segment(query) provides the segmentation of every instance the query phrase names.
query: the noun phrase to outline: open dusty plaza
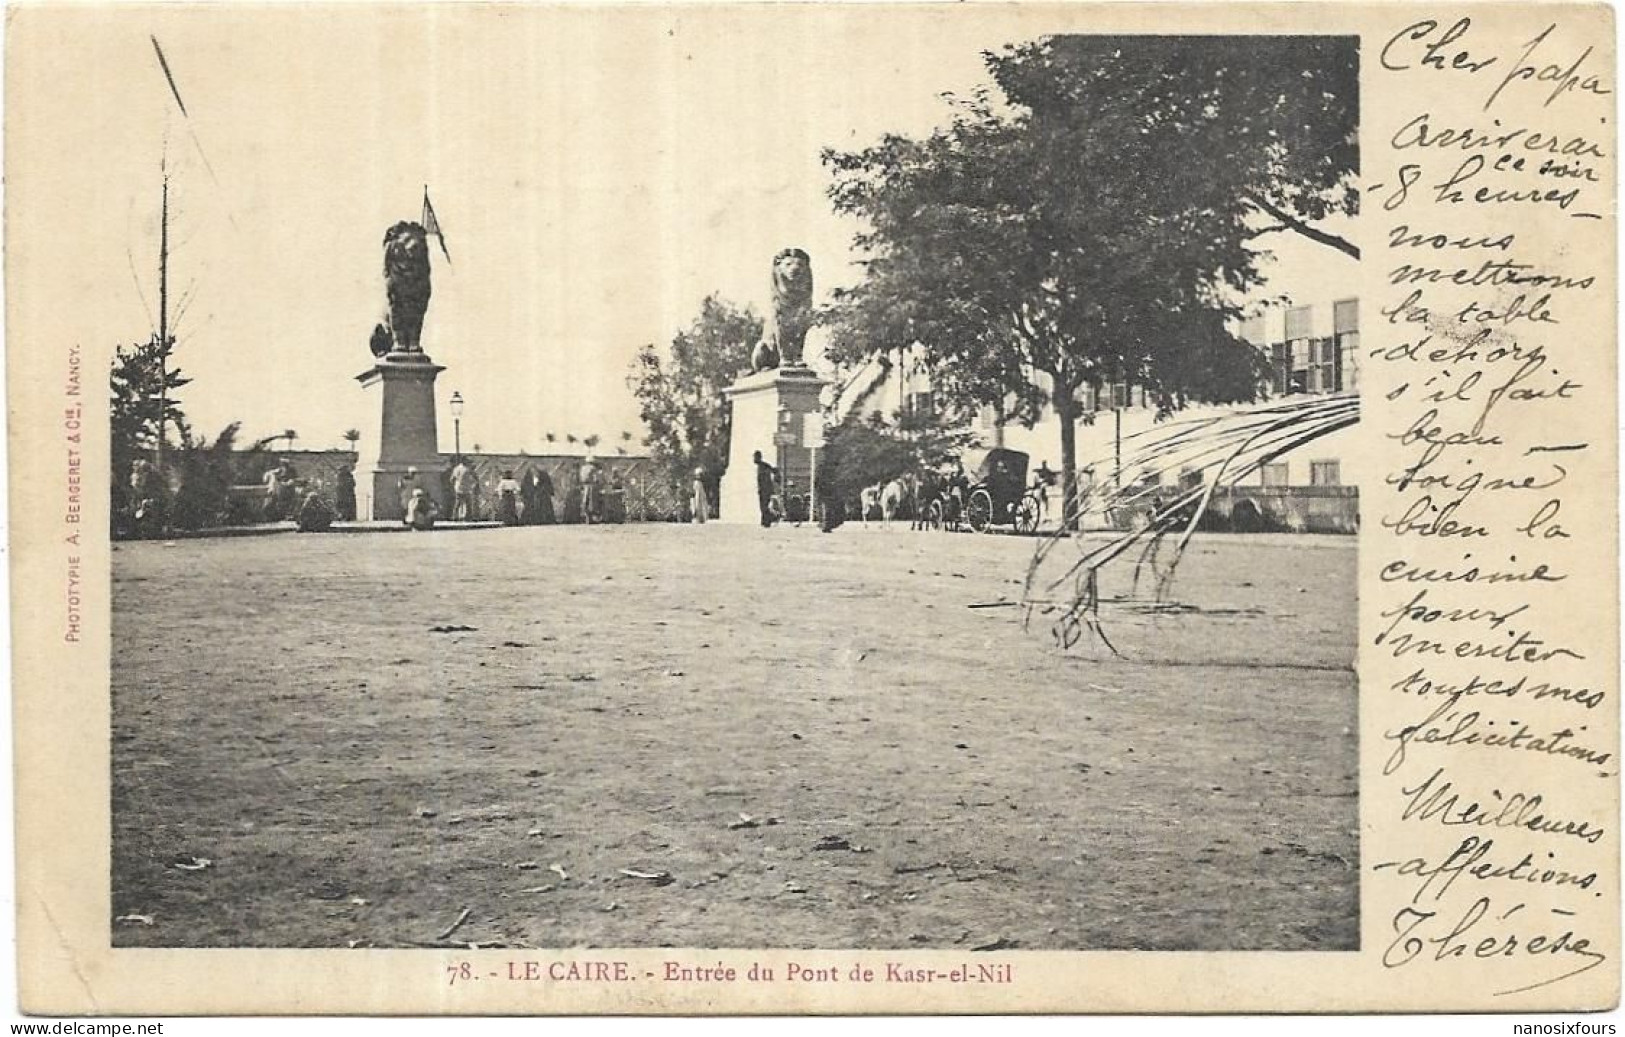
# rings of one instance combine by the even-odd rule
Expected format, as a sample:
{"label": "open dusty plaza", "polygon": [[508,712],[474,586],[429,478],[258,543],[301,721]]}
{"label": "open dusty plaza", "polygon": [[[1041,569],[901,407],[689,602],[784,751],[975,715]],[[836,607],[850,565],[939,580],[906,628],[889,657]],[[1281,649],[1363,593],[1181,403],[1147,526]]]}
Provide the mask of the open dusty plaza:
{"label": "open dusty plaza", "polygon": [[122,542],[113,554],[113,939],[116,946],[468,947],[643,947],[1354,949],[1358,943],[1357,680],[1353,668],[1354,537],[1198,535],[1163,601],[1131,590],[1131,565],[1103,571],[1101,619],[1121,657],[1086,639],[1065,653],[1014,607],[1035,539],[884,529],[642,524]]}

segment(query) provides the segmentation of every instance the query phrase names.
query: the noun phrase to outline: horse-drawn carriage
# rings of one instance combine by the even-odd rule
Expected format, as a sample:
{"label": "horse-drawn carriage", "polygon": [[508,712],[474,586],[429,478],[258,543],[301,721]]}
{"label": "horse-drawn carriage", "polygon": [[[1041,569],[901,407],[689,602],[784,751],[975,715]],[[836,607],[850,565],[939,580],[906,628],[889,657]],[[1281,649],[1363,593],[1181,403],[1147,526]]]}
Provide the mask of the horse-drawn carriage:
{"label": "horse-drawn carriage", "polygon": [[964,460],[973,466],[974,479],[960,473],[947,479],[938,489],[924,511],[926,525],[934,529],[955,529],[962,522],[975,532],[984,532],[994,526],[1009,526],[1022,533],[1031,533],[1037,530],[1044,513],[1044,480],[1027,483],[1028,454],[1013,450],[997,448],[966,453]]}

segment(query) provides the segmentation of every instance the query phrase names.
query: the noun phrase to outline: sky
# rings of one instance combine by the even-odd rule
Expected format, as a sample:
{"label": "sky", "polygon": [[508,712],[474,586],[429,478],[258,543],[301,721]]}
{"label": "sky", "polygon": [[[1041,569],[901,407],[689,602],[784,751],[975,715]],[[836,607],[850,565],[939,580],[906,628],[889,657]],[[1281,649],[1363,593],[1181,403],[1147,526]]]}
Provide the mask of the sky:
{"label": "sky", "polygon": [[[779,5],[730,10],[672,7],[547,9],[274,5],[222,14],[207,7],[62,10],[8,34],[10,87],[31,99],[27,115],[8,128],[8,149],[40,164],[38,183],[13,178],[10,206],[57,206],[63,214],[62,234],[13,248],[13,260],[62,279],[51,305],[60,334],[95,350],[150,337],[155,323],[161,160],[171,182],[170,291],[179,365],[193,380],[181,399],[196,428],[208,435],[239,419],[248,438],[294,428],[301,448],[336,447],[345,428],[376,434],[378,404],[355,380],[371,363],[367,337],[384,310],[381,237],[394,221],[418,218],[427,185],[452,262],[436,248],[423,348],[442,365],[437,398],[463,395],[462,444],[492,451],[546,451],[545,435],[643,433],[625,378],[636,350],[690,323],[708,292],[766,311],[771,256],[792,245],[812,254],[817,303],[859,277],[849,248],[858,225],[831,212],[821,150],[866,147],[887,132],[925,134],[949,113],[943,92],[964,93],[987,81],[980,52],[1040,34],[1030,11],[958,17],[950,7],[906,11]],[[178,114],[148,36],[160,39],[188,114]],[[442,449],[451,449],[451,414],[440,407]]]}

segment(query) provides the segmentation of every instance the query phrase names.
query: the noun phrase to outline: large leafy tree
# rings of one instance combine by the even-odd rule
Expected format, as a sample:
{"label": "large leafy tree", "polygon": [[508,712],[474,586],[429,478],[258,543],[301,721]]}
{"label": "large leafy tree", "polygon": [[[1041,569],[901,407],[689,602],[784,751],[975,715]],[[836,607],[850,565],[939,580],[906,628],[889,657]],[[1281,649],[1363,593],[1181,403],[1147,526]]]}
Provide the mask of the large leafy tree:
{"label": "large leafy tree", "polygon": [[[830,195],[837,209],[867,221],[856,242],[868,272],[863,284],[838,298],[836,346],[849,351],[919,343],[930,358],[944,394],[963,403],[1052,404],[1059,419],[1067,524],[1076,521],[1076,432],[1084,386],[1136,384],[1166,413],[1193,401],[1230,402],[1255,399],[1265,376],[1264,358],[1230,333],[1242,297],[1261,282],[1253,240],[1284,223],[1260,220],[1272,207],[1301,225],[1353,202],[1350,161],[1290,158],[1301,145],[1296,128],[1310,95],[1348,89],[1341,74],[1329,75],[1299,52],[1235,41],[1067,37],[1009,49],[986,60],[1003,97],[984,92],[955,102],[951,123],[923,140],[892,135],[864,151],[824,155],[835,177]],[[1251,144],[1266,146],[1265,155],[1224,160]]]}
{"label": "large leafy tree", "polygon": [[1118,132],[1117,143],[1141,141],[1164,150],[1176,164],[1194,175],[1180,179],[1196,205],[1220,210],[1236,206],[1251,212],[1250,235],[1286,230],[1357,259],[1358,245],[1322,226],[1328,216],[1357,214],[1359,51],[1356,36],[1172,36],[1150,37],[1060,36],[1008,48],[987,60],[995,80],[1012,102],[1055,131],[1074,138],[1092,136],[1108,125]]}
{"label": "large leafy tree", "polygon": [[115,488],[128,479],[130,462],[153,451],[159,442],[161,427],[167,444],[171,433],[182,440],[188,433],[188,426],[177,395],[190,381],[171,361],[173,342],[162,348],[155,338],[148,342],[118,347],[113,356],[110,374],[110,413],[111,455]]}
{"label": "large leafy tree", "polygon": [[729,416],[721,391],[750,369],[750,349],[762,336],[763,321],[747,308],[740,308],[713,294],[704,300],[701,311],[690,326],[674,335],[665,358],[652,344],[639,350],[627,382],[638,402],[652,456],[679,485],[686,485],[696,469],[703,470],[711,492],[726,466],[728,450]]}

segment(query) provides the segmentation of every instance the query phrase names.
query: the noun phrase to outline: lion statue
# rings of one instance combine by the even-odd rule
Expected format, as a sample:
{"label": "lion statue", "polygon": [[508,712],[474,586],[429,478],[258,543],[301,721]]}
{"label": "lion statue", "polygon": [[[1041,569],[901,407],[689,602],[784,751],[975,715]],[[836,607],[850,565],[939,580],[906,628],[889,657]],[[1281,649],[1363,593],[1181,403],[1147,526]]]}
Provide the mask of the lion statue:
{"label": "lion statue", "polygon": [[421,352],[420,335],[431,293],[429,256],[425,229],[419,223],[402,221],[391,227],[384,236],[384,273],[388,308],[384,321],[375,327],[369,345],[375,356],[382,356],[390,352]]}
{"label": "lion statue", "polygon": [[753,372],[779,367],[802,367],[805,339],[812,322],[813,281],[809,255],[799,248],[785,248],[775,255],[772,266],[772,315],[762,341],[755,348],[752,358]]}

